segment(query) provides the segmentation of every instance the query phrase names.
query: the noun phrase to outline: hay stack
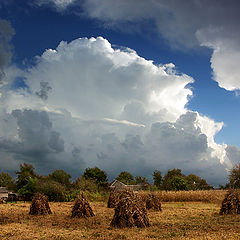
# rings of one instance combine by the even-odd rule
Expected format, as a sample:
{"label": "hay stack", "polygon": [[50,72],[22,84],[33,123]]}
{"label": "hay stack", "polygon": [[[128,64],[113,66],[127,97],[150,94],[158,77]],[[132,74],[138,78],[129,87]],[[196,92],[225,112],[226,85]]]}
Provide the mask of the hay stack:
{"label": "hay stack", "polygon": [[32,203],[30,207],[30,211],[29,214],[32,215],[41,215],[52,214],[51,210],[49,206],[48,199],[48,197],[40,193],[36,193],[33,198],[32,201]]}
{"label": "hay stack", "polygon": [[95,215],[88,201],[88,200],[84,194],[83,193],[79,195],[78,195],[75,201],[74,205],[72,209],[72,213],[71,217],[80,217],[78,218],[87,217],[91,217]]}
{"label": "hay stack", "polygon": [[161,207],[161,203],[160,200],[156,194],[152,193],[151,192],[148,196],[148,197],[146,201],[146,206],[147,210],[162,211]]}
{"label": "hay stack", "polygon": [[116,207],[119,200],[119,193],[115,191],[110,191],[110,194],[108,200],[107,207],[110,208],[114,208]]}
{"label": "hay stack", "polygon": [[220,213],[221,215],[226,214],[240,214],[240,204],[239,195],[239,191],[234,190],[236,191],[230,190],[226,195],[222,203],[222,208],[221,206]]}
{"label": "hay stack", "polygon": [[115,213],[110,225],[113,227],[117,227],[121,228],[128,227],[135,227],[133,226],[141,227],[145,227],[150,226],[149,221],[147,214],[147,212],[143,202],[138,195],[133,193],[133,191],[127,190],[126,190],[121,193],[119,197],[119,201],[115,209]]}

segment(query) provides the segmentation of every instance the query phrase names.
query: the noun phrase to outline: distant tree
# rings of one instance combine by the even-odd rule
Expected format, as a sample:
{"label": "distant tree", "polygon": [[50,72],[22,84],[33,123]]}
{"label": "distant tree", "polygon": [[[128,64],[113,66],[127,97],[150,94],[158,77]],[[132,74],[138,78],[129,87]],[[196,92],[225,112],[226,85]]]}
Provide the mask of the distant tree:
{"label": "distant tree", "polygon": [[5,172],[1,172],[3,173],[0,173],[0,187],[7,187],[11,189],[14,188],[14,180],[11,175]]}
{"label": "distant tree", "polygon": [[136,176],[135,179],[135,184],[149,184],[147,178],[142,176]]}
{"label": "distant tree", "polygon": [[169,170],[168,171],[165,175],[163,179],[161,188],[164,190],[172,190],[173,186],[172,188],[172,182],[171,182],[174,177],[180,177],[184,178],[185,176],[186,175],[182,174],[181,169],[174,169],[176,168]]}
{"label": "distant tree", "polygon": [[240,164],[238,164],[234,166],[231,171],[229,177],[229,184],[231,188],[240,188]]}
{"label": "distant tree", "polygon": [[48,177],[49,179],[57,182],[66,186],[67,187],[69,187],[71,183],[70,184],[71,175],[67,173],[63,170],[55,170],[54,172],[48,175]]}
{"label": "distant tree", "polygon": [[86,179],[90,179],[95,180],[99,187],[106,187],[107,183],[107,174],[102,170],[97,167],[93,167],[95,168],[89,168],[85,169],[85,171],[83,175],[84,178]]}
{"label": "distant tree", "polygon": [[205,179],[200,178],[200,177],[193,174],[188,174],[190,175],[186,176],[186,180],[188,185],[188,189],[191,190],[208,190],[212,188],[207,182]]}
{"label": "distant tree", "polygon": [[153,185],[157,187],[159,189],[160,189],[162,182],[162,175],[160,171],[156,170],[155,170],[153,174],[153,178],[154,182]]}
{"label": "distant tree", "polygon": [[191,190],[197,190],[201,189],[199,187],[199,185],[202,179],[200,177],[193,174],[189,174],[185,179],[186,179],[188,185],[188,189]]}
{"label": "distant tree", "polygon": [[33,165],[25,163],[24,164],[20,164],[20,170],[18,171],[16,171],[17,176],[16,187],[17,185],[17,190],[21,189],[23,186],[27,184],[30,178],[38,178],[38,175],[35,173]]}
{"label": "distant tree", "polygon": [[172,190],[176,191],[183,190],[188,190],[187,186],[187,182],[184,177],[180,176],[174,176],[170,179],[169,184],[169,189],[167,190]]}
{"label": "distant tree", "polygon": [[124,171],[120,173],[116,179],[116,180],[120,181],[125,184],[130,185],[135,184],[134,178],[132,174],[126,171]]}
{"label": "distant tree", "polygon": [[83,191],[87,191],[92,193],[96,193],[98,190],[98,183],[97,185],[96,180],[92,179],[87,179],[83,177],[79,177],[79,179],[78,177],[74,183],[73,182],[73,187],[77,190]]}

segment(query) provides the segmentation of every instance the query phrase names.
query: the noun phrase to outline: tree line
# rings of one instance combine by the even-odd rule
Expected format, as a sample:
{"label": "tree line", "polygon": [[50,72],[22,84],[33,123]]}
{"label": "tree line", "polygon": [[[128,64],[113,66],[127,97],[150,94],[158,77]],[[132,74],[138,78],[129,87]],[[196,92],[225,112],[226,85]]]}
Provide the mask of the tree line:
{"label": "tree line", "polygon": [[[10,174],[3,172],[0,173],[0,187],[6,187],[18,193],[26,199],[30,200],[34,194],[34,193],[39,192],[47,195],[50,201],[71,201],[82,191],[86,191],[90,199],[99,198],[106,196],[109,183],[108,182],[107,173],[97,167],[90,168],[86,168],[83,174],[74,181],[71,181],[72,176],[63,170],[58,169],[45,176],[37,174],[33,165],[26,163],[22,163],[16,173],[17,176],[15,180]],[[142,176],[138,176],[134,177],[131,173],[124,171],[119,174],[116,179],[128,185],[133,185],[140,184],[143,189],[154,190],[172,190],[176,191],[183,190],[207,190],[212,188],[205,179],[203,179],[193,174],[185,175],[182,173],[181,169],[170,169],[163,177],[161,171],[157,170],[153,171],[153,184],[149,183],[146,177]],[[240,188],[240,164],[234,167],[230,173],[229,178],[229,182],[223,188]]]}

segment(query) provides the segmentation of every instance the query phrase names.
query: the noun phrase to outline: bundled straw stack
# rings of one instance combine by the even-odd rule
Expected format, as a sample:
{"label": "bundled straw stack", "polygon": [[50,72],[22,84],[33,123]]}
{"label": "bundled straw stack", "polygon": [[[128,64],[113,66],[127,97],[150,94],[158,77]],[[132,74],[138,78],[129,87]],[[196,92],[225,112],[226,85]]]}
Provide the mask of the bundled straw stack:
{"label": "bundled straw stack", "polygon": [[239,191],[235,190],[230,190],[226,195],[222,203],[221,210],[220,208],[220,213],[221,215],[226,214],[240,214],[240,204],[239,195]]}
{"label": "bundled straw stack", "polygon": [[162,211],[161,207],[161,203],[159,198],[156,194],[152,193],[148,194],[148,196],[146,200],[146,206],[147,210]]}
{"label": "bundled straw stack", "polygon": [[113,218],[111,222],[111,226],[114,227],[124,228],[125,227],[135,227],[133,226],[142,227],[140,228],[150,226],[149,221],[147,214],[147,212],[143,202],[140,197],[136,194],[129,190],[126,190],[121,193],[119,197],[119,201],[115,209],[115,213]]}
{"label": "bundled straw stack", "polygon": [[84,194],[83,193],[79,195],[78,195],[75,201],[74,205],[72,209],[72,213],[71,217],[80,217],[78,218],[87,217],[91,217],[95,215],[88,201],[88,200]]}
{"label": "bundled straw stack", "polygon": [[41,215],[52,214],[51,210],[49,206],[48,199],[48,197],[40,193],[36,193],[33,198],[32,201],[32,203],[30,207],[30,211],[29,214],[32,215]]}
{"label": "bundled straw stack", "polygon": [[110,208],[114,208],[116,207],[119,200],[119,192],[117,192],[113,190],[114,191],[110,191],[110,194],[108,200],[107,207]]}

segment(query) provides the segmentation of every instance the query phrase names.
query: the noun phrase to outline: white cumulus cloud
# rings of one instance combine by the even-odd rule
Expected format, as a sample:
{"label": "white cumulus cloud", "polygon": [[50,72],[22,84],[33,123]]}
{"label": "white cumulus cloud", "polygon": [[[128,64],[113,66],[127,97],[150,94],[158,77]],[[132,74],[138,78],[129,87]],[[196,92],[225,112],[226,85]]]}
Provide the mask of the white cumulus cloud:
{"label": "white cumulus cloud", "polygon": [[[186,105],[193,92],[187,86],[194,81],[190,76],[175,73],[173,64],[157,66],[152,62],[141,57],[133,50],[126,50],[114,49],[106,39],[100,37],[91,39],[79,38],[69,43],[61,42],[57,48],[46,50],[37,60],[36,64],[24,72],[13,71],[14,75],[9,74],[9,80],[2,90],[0,120],[0,163],[7,169],[5,161],[11,162],[13,166],[25,161],[32,163],[43,173],[57,167],[71,172],[73,176],[78,176],[87,167],[96,165],[108,172],[111,177],[115,177],[120,171],[127,170],[136,175],[150,176],[156,168],[164,172],[171,168],[177,167],[182,169],[186,173],[195,173],[205,178],[212,184],[224,183],[227,175],[226,169],[229,165],[229,158],[226,154],[226,146],[215,143],[214,138],[215,134],[220,131],[223,125],[187,109]],[[28,87],[22,89],[12,89],[11,84],[17,73],[21,75]]]}

